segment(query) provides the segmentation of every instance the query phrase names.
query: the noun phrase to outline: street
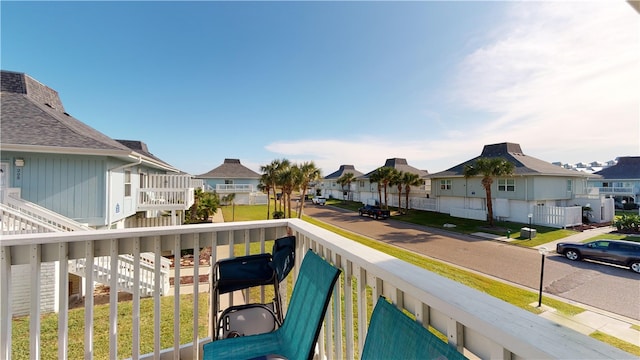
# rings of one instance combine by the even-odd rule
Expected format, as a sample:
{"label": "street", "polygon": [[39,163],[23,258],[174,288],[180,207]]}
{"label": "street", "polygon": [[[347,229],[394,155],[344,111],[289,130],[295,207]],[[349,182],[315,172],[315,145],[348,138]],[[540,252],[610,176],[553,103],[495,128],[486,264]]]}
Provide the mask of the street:
{"label": "street", "polygon": [[[368,217],[360,217],[358,213],[328,206],[316,206],[308,202],[304,208],[304,213],[326,223],[436,259],[525,287],[537,292],[540,282],[541,256],[537,250],[510,245],[503,242],[447,232],[392,220],[374,220]],[[640,321],[640,275],[625,268],[585,261],[572,262],[552,250],[545,260],[543,292]]]}

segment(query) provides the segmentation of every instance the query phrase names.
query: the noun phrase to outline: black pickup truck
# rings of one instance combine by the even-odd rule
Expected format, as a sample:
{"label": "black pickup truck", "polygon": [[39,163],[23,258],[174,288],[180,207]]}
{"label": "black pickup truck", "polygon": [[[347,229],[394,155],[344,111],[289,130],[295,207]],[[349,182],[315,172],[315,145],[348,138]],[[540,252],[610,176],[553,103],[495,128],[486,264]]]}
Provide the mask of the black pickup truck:
{"label": "black pickup truck", "polygon": [[389,210],[385,210],[379,207],[380,206],[369,205],[365,205],[358,210],[360,216],[367,215],[372,217],[377,220],[378,219],[385,219],[390,217],[390,212]]}

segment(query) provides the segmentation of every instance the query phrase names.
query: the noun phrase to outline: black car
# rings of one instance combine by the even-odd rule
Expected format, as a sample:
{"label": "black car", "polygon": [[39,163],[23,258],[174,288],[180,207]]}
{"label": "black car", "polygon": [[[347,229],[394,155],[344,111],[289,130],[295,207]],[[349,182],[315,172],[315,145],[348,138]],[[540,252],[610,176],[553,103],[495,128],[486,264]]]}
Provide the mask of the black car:
{"label": "black car", "polygon": [[640,273],[640,243],[636,242],[620,240],[601,239],[585,243],[558,243],[556,247],[556,252],[563,255],[570,260],[576,261],[583,259],[591,259],[603,262],[625,266],[627,266],[636,273]]}

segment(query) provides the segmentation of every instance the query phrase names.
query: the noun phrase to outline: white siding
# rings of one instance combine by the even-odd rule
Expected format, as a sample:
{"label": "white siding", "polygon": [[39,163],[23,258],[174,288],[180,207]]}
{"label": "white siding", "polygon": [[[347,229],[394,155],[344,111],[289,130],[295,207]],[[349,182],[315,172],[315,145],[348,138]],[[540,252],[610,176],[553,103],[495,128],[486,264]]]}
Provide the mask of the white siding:
{"label": "white siding", "polygon": [[[13,265],[11,269],[12,299],[12,314],[18,316],[29,315],[30,298],[31,290],[30,265]],[[41,263],[41,282],[35,286],[40,286],[41,304],[41,312],[51,312],[55,311],[56,284],[55,277],[55,262]]]}

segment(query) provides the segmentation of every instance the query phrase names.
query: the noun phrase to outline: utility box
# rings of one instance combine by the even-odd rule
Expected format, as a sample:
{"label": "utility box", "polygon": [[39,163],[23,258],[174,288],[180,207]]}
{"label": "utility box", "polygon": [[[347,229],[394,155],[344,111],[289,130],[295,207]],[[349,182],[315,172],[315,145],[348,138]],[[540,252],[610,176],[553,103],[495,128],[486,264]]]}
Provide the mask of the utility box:
{"label": "utility box", "polygon": [[527,227],[523,227],[520,231],[520,236],[527,239],[536,237],[537,232],[536,229],[531,228]]}

